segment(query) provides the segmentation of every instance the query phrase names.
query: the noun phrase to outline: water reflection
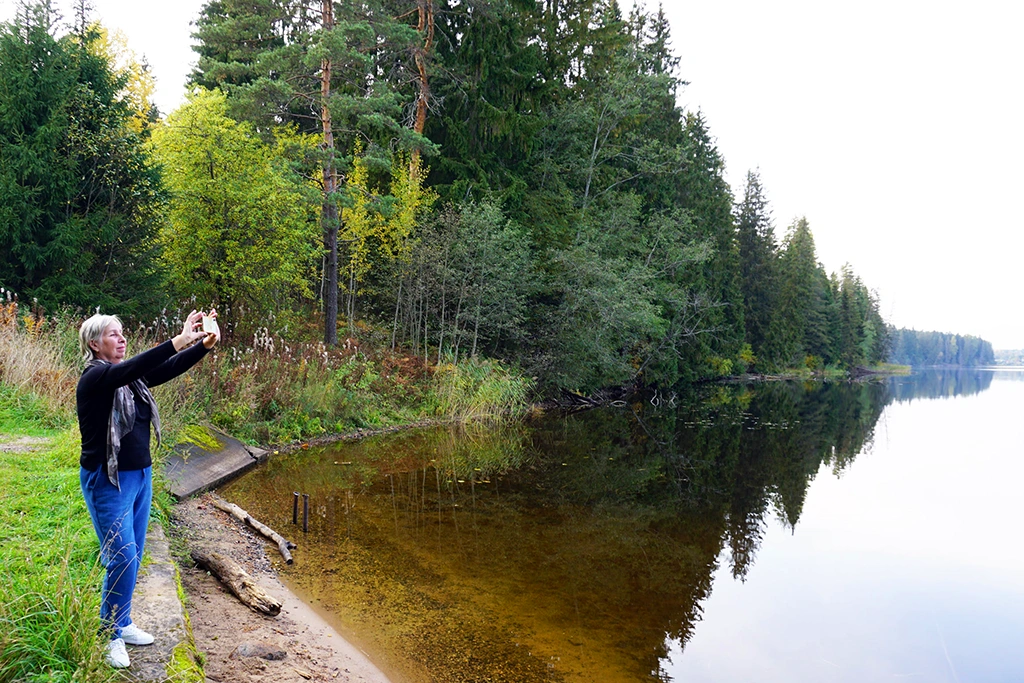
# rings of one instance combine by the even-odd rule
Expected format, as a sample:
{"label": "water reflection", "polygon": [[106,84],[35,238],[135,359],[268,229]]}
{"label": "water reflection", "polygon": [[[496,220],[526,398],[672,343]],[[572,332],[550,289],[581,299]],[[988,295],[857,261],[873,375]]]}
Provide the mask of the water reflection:
{"label": "water reflection", "polygon": [[1018,415],[1024,402],[1024,384],[1017,379],[1002,381],[997,373],[986,392],[937,401],[892,402],[878,424],[872,446],[836,479],[825,468],[807,492],[795,535],[778,523],[768,525],[756,563],[745,583],[731,579],[726,565],[715,575],[713,595],[703,603],[704,619],[689,642],[669,642],[669,655],[663,662],[665,676],[689,682],[790,681],[830,681],[846,683],[907,678],[931,681],[1024,681],[1024,651],[1018,646],[1024,636],[1024,549],[1013,541],[1019,515],[1019,483],[1024,476],[1024,463]]}
{"label": "water reflection", "polygon": [[987,369],[992,373],[994,381],[1024,381],[1024,368],[1014,367],[997,367],[995,368]]}
{"label": "water reflection", "polygon": [[945,398],[973,395],[989,389],[995,375],[993,371],[970,368],[941,368],[918,372],[908,377],[895,378],[889,382],[895,401],[905,401],[922,398],[926,399]]}
{"label": "water reflection", "polygon": [[793,383],[711,387],[677,399],[674,409],[642,400],[621,409],[548,417],[522,426],[425,429],[277,459],[227,488],[224,494],[283,529],[291,522],[291,491],[309,492],[314,515],[308,537],[301,538],[295,566],[281,569],[286,579],[332,614],[399,680],[586,681],[669,680],[664,665],[670,648],[683,649],[694,633],[721,562],[734,578],[746,580],[774,518],[792,533],[801,517],[810,483],[821,470],[842,473],[871,445],[879,416],[890,401],[975,393],[988,387],[993,379],[938,372],[938,376],[859,384]]}

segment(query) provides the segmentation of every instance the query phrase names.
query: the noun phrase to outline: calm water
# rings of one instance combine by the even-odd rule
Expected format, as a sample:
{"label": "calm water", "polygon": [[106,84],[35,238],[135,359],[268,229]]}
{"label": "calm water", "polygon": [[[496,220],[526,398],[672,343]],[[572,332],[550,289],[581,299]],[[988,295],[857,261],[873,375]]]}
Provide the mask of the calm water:
{"label": "calm water", "polygon": [[[539,420],[509,427],[421,430],[279,458],[226,488],[222,493],[298,541],[295,566],[279,568],[285,579],[357,642],[397,681],[875,681],[1024,681],[1024,556],[1017,529],[1024,476],[1024,371],[930,372],[871,384],[780,383],[706,388],[700,393]],[[310,534],[290,526],[292,490],[311,494]]]}

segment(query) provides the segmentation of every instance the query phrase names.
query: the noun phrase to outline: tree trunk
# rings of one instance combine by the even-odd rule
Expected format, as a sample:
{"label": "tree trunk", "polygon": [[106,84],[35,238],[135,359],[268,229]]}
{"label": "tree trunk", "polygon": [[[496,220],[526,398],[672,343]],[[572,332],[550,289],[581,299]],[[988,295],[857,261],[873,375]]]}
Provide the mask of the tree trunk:
{"label": "tree trunk", "polygon": [[348,334],[351,338],[355,336],[355,330],[354,323],[355,313],[356,295],[354,269],[354,264],[350,263],[349,294],[348,300],[347,319]]}
{"label": "tree trunk", "polygon": [[[325,190],[325,198],[322,208],[322,217],[326,258],[324,305],[325,320],[324,325],[324,343],[330,346],[337,344],[338,288],[338,232],[337,209],[332,200],[327,198],[327,190]],[[328,172],[325,166],[324,174],[326,188]]]}
{"label": "tree trunk", "polygon": [[[323,189],[324,195],[321,218],[326,256],[326,289],[324,301],[325,324],[324,341],[328,346],[337,344],[338,286],[338,241],[339,225],[336,198],[338,183],[337,172],[334,160],[334,144],[330,105],[332,63],[329,57],[323,57],[321,65],[321,91],[320,108],[323,137],[322,148],[325,154],[323,169]],[[325,33],[333,28],[333,0],[322,0],[322,28]]]}
{"label": "tree trunk", "polygon": [[476,357],[481,310],[481,304],[482,294],[479,294],[476,317],[474,326],[472,350],[471,351],[471,357]]}
{"label": "tree trunk", "polygon": [[486,274],[487,260],[489,253],[489,247],[492,236],[489,233],[487,238],[484,242],[484,247],[480,259],[480,278],[477,284],[477,299],[476,318],[474,324],[473,341],[471,353],[471,357],[476,357],[478,336],[480,323],[480,318],[482,311],[482,301],[486,279]]}
{"label": "tree trunk", "polygon": [[194,561],[200,566],[206,569],[216,576],[241,602],[257,612],[271,616],[277,616],[280,612],[282,606],[281,602],[261,589],[256,583],[252,576],[233,560],[216,552],[192,548],[190,553]]}
{"label": "tree trunk", "polygon": [[[416,112],[413,129],[416,133],[423,134],[429,101],[430,93],[427,70],[427,59],[431,50],[434,37],[434,15],[433,0],[417,0],[418,21],[417,30],[423,37],[423,45],[415,48],[413,53],[418,75],[419,87],[416,103]],[[418,149],[413,152],[410,168],[410,178],[417,181],[420,153]]]}
{"label": "tree trunk", "polygon": [[391,342],[391,351],[394,352],[396,347],[396,340],[400,308],[404,277],[399,280],[399,287],[396,299],[396,303]]}
{"label": "tree trunk", "polygon": [[274,530],[254,518],[237,505],[228,502],[217,496],[213,496],[212,501],[214,506],[221,510],[230,514],[241,522],[249,525],[265,537],[276,543],[281,554],[287,564],[291,565],[293,560],[289,551],[297,547],[294,543],[287,540]]}
{"label": "tree trunk", "polygon": [[422,294],[418,292],[410,317],[410,324],[413,330],[414,340],[414,355],[419,356],[421,320]]}
{"label": "tree trunk", "polygon": [[452,340],[450,343],[453,348],[453,364],[457,365],[459,356],[459,347],[461,339],[460,320],[465,293],[465,283],[464,280],[460,287],[454,320],[452,328]]}
{"label": "tree trunk", "polygon": [[424,367],[429,367],[429,317],[428,298],[429,292],[424,292],[423,303],[423,323]]}

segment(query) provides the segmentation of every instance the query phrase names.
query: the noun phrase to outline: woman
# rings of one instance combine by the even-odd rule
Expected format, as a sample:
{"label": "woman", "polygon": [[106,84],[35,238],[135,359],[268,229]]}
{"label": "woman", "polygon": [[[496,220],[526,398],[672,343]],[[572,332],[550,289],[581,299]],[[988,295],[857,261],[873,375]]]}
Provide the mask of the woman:
{"label": "woman", "polygon": [[102,591],[101,622],[112,634],[106,649],[106,660],[112,667],[125,668],[131,664],[124,644],[149,645],[154,637],[132,623],[131,602],[144,547],[152,496],[150,425],[154,427],[159,445],[161,420],[149,388],[176,378],[197,363],[219,341],[219,332],[202,332],[202,313],[194,310],[187,317],[180,335],[125,361],[126,345],[120,321],[114,316],[96,314],[85,321],[80,328],[80,343],[86,365],[77,387],[76,398],[82,445],[80,479],[82,492],[101,546],[101,560],[106,570]]}

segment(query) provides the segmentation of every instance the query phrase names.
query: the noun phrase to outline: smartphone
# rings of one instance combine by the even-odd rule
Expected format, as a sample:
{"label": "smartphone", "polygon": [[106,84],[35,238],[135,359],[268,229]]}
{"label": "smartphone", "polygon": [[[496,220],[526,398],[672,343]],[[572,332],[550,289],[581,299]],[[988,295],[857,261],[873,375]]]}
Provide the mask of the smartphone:
{"label": "smartphone", "polygon": [[211,333],[219,333],[219,327],[215,317],[204,315],[202,317],[202,327],[204,332]]}

